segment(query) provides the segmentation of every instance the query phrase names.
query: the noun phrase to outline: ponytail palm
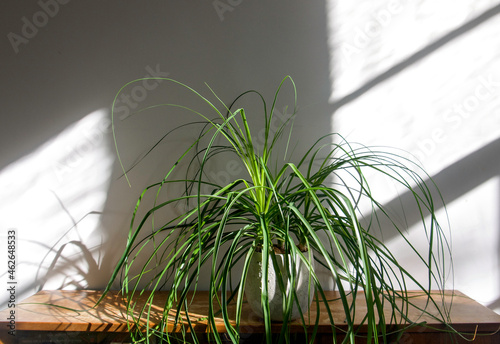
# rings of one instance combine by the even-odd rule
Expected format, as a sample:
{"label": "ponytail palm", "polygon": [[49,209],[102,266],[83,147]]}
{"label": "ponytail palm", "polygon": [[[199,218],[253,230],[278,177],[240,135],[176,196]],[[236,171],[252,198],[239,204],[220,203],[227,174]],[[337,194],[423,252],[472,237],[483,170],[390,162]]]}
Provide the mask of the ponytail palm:
{"label": "ponytail palm", "polygon": [[[133,297],[147,290],[152,300],[158,290],[170,290],[161,321],[153,326],[139,329],[135,334],[137,340],[148,340],[152,335],[167,341],[171,339],[165,331],[168,313],[174,310],[176,323],[184,316],[190,324],[188,290],[208,289],[210,304],[208,318],[212,340],[219,343],[223,341],[215,325],[215,316],[221,316],[226,324],[227,334],[233,342],[239,342],[239,329],[246,280],[257,276],[248,276],[249,264],[255,252],[262,252],[262,303],[267,342],[272,342],[267,287],[267,273],[271,265],[277,267],[276,252],[289,252],[286,276],[293,284],[296,276],[293,267],[302,262],[311,268],[310,279],[316,291],[316,302],[325,304],[332,319],[323,287],[317,274],[312,267],[311,259],[335,281],[345,313],[347,330],[344,342],[354,343],[357,332],[353,316],[362,311],[355,308],[356,297],[365,298],[367,308],[363,323],[367,328],[368,342],[386,342],[385,325],[398,319],[407,320],[407,310],[412,301],[407,296],[407,284],[417,285],[427,296],[430,304],[438,305],[441,298],[431,294],[431,288],[444,289],[446,269],[444,262],[448,251],[446,239],[436,217],[437,206],[432,196],[439,193],[423,170],[402,156],[383,150],[348,144],[339,134],[330,134],[319,138],[299,159],[292,161],[288,153],[295,110],[274,129],[273,124],[279,94],[285,82],[289,82],[296,99],[295,84],[288,76],[280,84],[269,107],[263,95],[255,91],[248,91],[240,95],[232,104],[226,105],[212,92],[215,103],[186,85],[170,79],[165,79],[193,94],[209,106],[210,114],[176,104],[161,104],[157,106],[182,108],[199,116],[203,126],[195,140],[167,172],[163,179],[145,188],[133,213],[127,244],[108,285],[107,291],[118,277],[124,294],[129,300],[130,313],[135,322],[150,315],[150,308],[134,309]],[[403,188],[410,194],[420,218],[422,234],[429,243],[422,253],[410,241],[406,231],[375,198],[367,180],[368,171],[374,171]],[[384,219],[418,258],[427,275],[426,281],[417,280],[400,263],[382,240],[377,225]],[[232,154],[243,164],[246,175],[222,184],[207,178],[208,163],[221,154]],[[256,143],[244,108],[237,107],[241,100],[255,94],[262,107],[263,142]],[[288,315],[297,302],[295,293],[286,293],[282,279],[280,285],[285,300],[283,325],[278,341],[289,341]],[[151,221],[154,216],[181,203],[186,211],[161,223]],[[166,200],[160,195],[177,185],[182,185],[185,192],[180,196]],[[188,166],[185,179],[174,179],[174,173],[181,165]],[[199,284],[201,271],[210,271],[209,286]],[[155,194],[153,204],[146,205],[142,199],[149,193]],[[392,313],[388,319],[383,311],[383,304],[391,303]],[[236,314],[231,320],[227,306],[235,303]],[[301,321],[306,323],[307,311],[301,310]],[[440,320],[446,321],[448,310],[444,309]],[[332,321],[334,336],[339,327]],[[313,342],[315,330],[306,339]],[[276,153],[285,150],[282,158]]]}

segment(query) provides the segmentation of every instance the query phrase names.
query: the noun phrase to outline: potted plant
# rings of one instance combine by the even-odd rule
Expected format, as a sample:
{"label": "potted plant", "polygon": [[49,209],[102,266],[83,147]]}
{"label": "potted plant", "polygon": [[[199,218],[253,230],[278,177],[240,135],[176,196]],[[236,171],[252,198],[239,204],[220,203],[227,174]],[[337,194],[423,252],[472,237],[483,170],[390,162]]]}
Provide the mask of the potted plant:
{"label": "potted plant", "polygon": [[[289,154],[293,123],[296,112],[295,103],[292,115],[275,125],[276,106],[283,85],[288,82],[296,100],[296,88],[292,79],[287,77],[281,81],[270,104],[258,91],[245,91],[230,104],[225,104],[212,91],[214,102],[188,86],[171,79],[163,79],[190,92],[208,106],[212,113],[204,113],[184,105],[164,104],[160,106],[181,108],[199,116],[202,123],[199,135],[158,182],[145,188],[133,213],[127,245],[107,287],[107,292],[119,275],[124,295],[131,300],[145,289],[152,299],[158,290],[170,290],[164,311],[165,316],[152,328],[140,329],[136,334],[138,340],[155,336],[169,339],[163,331],[168,313],[174,311],[178,321],[182,311],[190,311],[186,291],[199,289],[198,278],[201,271],[210,271],[208,324],[212,326],[211,337],[216,342],[223,342],[214,324],[215,317],[221,315],[226,325],[227,335],[233,343],[239,341],[239,322],[245,298],[257,293],[257,301],[251,301],[265,324],[267,341],[289,341],[288,325],[295,319],[304,323],[314,294],[316,304],[329,305],[315,267],[329,273],[336,284],[345,312],[347,328],[345,342],[355,342],[356,329],[353,323],[356,298],[364,298],[367,306],[364,322],[367,328],[367,341],[385,341],[387,334],[384,329],[388,318],[383,315],[382,304],[391,303],[393,315],[405,316],[405,308],[412,303],[405,290],[409,281],[415,284],[427,295],[430,304],[439,302],[430,288],[444,289],[445,269],[444,262],[448,247],[445,236],[436,218],[435,201],[442,202],[433,184],[419,166],[399,155],[388,151],[350,144],[336,133],[320,137],[299,159],[292,162]],[[366,177],[366,170],[374,171],[402,187],[411,194],[421,218],[422,232],[429,242],[424,252],[419,252],[409,240],[405,230],[374,197]],[[392,229],[419,258],[427,272],[428,281],[419,281],[402,266],[377,234],[376,223],[386,217]],[[246,175],[221,184],[207,177],[207,165],[220,154],[230,154],[243,164]],[[261,141],[257,143],[244,108],[237,107],[243,98],[254,96],[262,107]],[[146,224],[165,209],[181,203],[183,212],[162,222],[154,221],[153,230]],[[183,185],[183,195],[171,198],[162,198],[162,193],[177,185]],[[271,323],[279,318],[283,325],[278,338],[272,338]],[[133,310],[132,300],[130,306],[135,319],[150,314],[148,309]],[[187,167],[185,177],[178,179],[173,177],[183,162]],[[231,302],[236,304],[236,316],[231,320],[227,309]],[[144,196],[154,194],[152,203],[144,205]],[[312,331],[305,339],[312,341],[316,332]],[[278,300],[278,307],[270,302],[274,295]],[[268,281],[270,274],[276,277],[275,283]],[[332,330],[335,335],[337,324],[332,323]],[[367,204],[369,213],[361,213]],[[257,284],[249,288],[250,279]],[[301,294],[306,300],[299,301]]]}

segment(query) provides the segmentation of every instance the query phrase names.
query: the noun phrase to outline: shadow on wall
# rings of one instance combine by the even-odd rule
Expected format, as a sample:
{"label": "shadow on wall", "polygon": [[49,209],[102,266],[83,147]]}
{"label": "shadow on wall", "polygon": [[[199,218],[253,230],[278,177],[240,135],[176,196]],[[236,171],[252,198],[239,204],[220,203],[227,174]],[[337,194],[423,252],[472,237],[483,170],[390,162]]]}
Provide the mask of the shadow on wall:
{"label": "shadow on wall", "polygon": [[[249,2],[243,2],[228,12],[213,11],[213,23],[203,10],[199,14],[187,5],[176,5],[177,14],[171,18],[177,27],[175,35],[163,27],[155,27],[156,35],[143,44],[157,44],[158,39],[166,36],[169,64],[163,67],[176,77],[184,70],[190,70],[185,76],[192,78],[205,70],[204,78],[220,78],[209,82],[225,100],[241,90],[234,87],[254,88],[269,87],[262,91],[267,95],[274,91],[275,83],[287,74],[291,74],[299,87],[299,104],[302,108],[294,128],[295,135],[311,140],[331,129],[331,114],[341,107],[359,98],[369,91],[500,12],[500,5],[492,8],[385,71],[335,103],[328,104],[330,82],[328,78],[327,18],[323,6],[297,1],[286,5],[276,2],[269,2],[265,10]],[[133,196],[124,196],[124,183],[110,183],[114,154],[107,131],[103,145],[77,146],[68,140],[54,150],[57,154],[68,153],[65,158],[51,158],[47,161],[64,162],[55,165],[58,176],[70,182],[54,190],[38,190],[35,194],[44,196],[35,202],[31,193],[22,191],[20,200],[2,210],[10,211],[17,206],[20,210],[36,209],[37,214],[33,214],[19,222],[23,214],[13,216],[14,220],[6,225],[19,227],[19,232],[25,242],[22,257],[35,257],[29,261],[30,281],[24,285],[43,287],[101,287],[105,285],[116,256],[125,240],[132,208],[142,187],[151,183],[147,178],[136,180]],[[498,139],[433,176],[448,204],[498,174],[498,153],[500,144]],[[43,183],[44,173],[37,167],[47,165],[36,160],[37,168],[25,165],[24,170],[33,172],[32,179],[20,178],[19,172],[15,179],[21,191],[24,185],[38,179]],[[144,135],[132,138],[129,131],[123,134],[132,146],[143,141],[151,142],[150,129],[143,127]],[[193,56],[200,56],[203,51],[215,48],[224,53],[207,54],[208,66],[194,61]],[[409,194],[388,203],[387,207],[397,210],[401,203],[413,202]],[[88,175],[73,176],[75,164],[87,168]],[[215,175],[229,174],[234,169],[222,164],[219,170],[214,171]],[[100,223],[101,214],[120,212],[119,216],[109,216],[105,226]],[[204,19],[191,23],[181,16],[187,13]],[[154,51],[155,47],[149,46],[142,51],[153,51],[158,61],[165,51]],[[81,99],[95,95],[84,88],[78,95]],[[420,219],[414,214],[406,214],[409,223],[415,223]],[[218,37],[217,44],[211,47],[213,37]],[[80,129],[71,135],[80,135],[85,132]],[[122,5],[118,10],[125,11],[128,5]],[[298,13],[303,26],[297,25]],[[75,277],[64,276],[69,272],[74,273]],[[186,81],[195,84],[205,80]],[[11,198],[20,196],[14,190]],[[136,29],[127,23],[127,30]],[[131,43],[119,42],[128,48]],[[42,248],[43,253],[31,256]],[[138,78],[145,73],[140,68]],[[147,29],[154,21],[148,20]],[[123,73],[120,68],[112,73]],[[206,31],[207,24],[213,27]],[[103,233],[95,228],[104,228]]]}
{"label": "shadow on wall", "polygon": [[[492,178],[500,176],[500,159],[497,158],[500,151],[500,138],[483,147],[444,169],[424,182],[431,186],[433,182],[438,186],[444,200],[444,204],[449,204],[463,196],[468,192],[473,190]],[[386,203],[385,207],[396,213],[402,206],[414,203],[414,197],[409,191]],[[421,220],[419,213],[405,213],[406,226],[411,227]],[[387,233],[388,236],[383,235],[386,239],[390,239],[390,234]]]}
{"label": "shadow on wall", "polygon": [[[100,221],[100,214],[97,210],[87,215],[88,209],[102,210],[109,186],[114,158],[110,149],[109,135],[109,122],[106,111],[100,110],[89,114],[63,131],[30,154],[9,165],[0,172],[0,186],[4,196],[0,202],[1,222],[2,228],[13,228],[16,233],[16,278],[19,282],[16,298],[20,300],[43,288],[57,288],[66,287],[75,288],[90,287],[95,281],[96,273],[99,268],[100,248],[103,239],[94,232]],[[54,275],[58,276],[59,281],[55,282]],[[7,278],[5,273],[0,278]],[[0,304],[5,303],[2,297]]]}
{"label": "shadow on wall", "polygon": [[[500,150],[500,138],[499,138],[444,169],[435,175],[423,181],[429,185],[435,183],[439,188],[445,204],[449,205],[494,178],[500,179],[500,162],[498,158]],[[404,228],[409,228],[421,221],[420,214],[403,210],[415,203],[414,195],[407,192],[388,202],[384,205],[385,209],[405,220]],[[470,238],[468,251],[456,249],[453,252],[453,259],[473,262],[478,259],[484,259],[485,257],[464,256],[481,249],[483,245],[490,245],[495,243],[478,242],[476,247],[469,247],[474,245],[473,238]],[[477,261],[479,265],[488,264],[498,268],[500,261],[500,237],[497,233],[497,257],[487,257],[488,262]],[[386,242],[394,238],[394,231],[387,230],[392,224],[381,221],[381,234]],[[500,228],[492,229],[476,228],[464,228],[468,233],[488,232],[499,233]],[[500,297],[495,300],[487,303],[486,306],[492,309],[498,309],[500,305]],[[374,215],[380,219],[384,218],[382,212],[378,211]],[[465,267],[456,266],[455,270],[465,270],[461,273],[467,273]],[[444,211],[443,204],[433,204]],[[498,189],[496,200],[500,200],[500,189]],[[452,225],[451,239],[453,243],[454,233]],[[500,288],[500,279],[497,283],[497,288]],[[500,221],[496,221],[499,226]],[[440,196],[435,194],[436,198]]]}
{"label": "shadow on wall", "polygon": [[[418,73],[418,68],[422,68],[423,73],[427,72],[425,63],[421,63],[426,58],[440,55],[440,50],[444,51],[452,43],[463,44],[462,38],[471,40],[469,33],[479,31],[482,29],[474,30],[488,21],[492,24],[493,20],[498,20],[498,14],[500,14],[500,4],[494,4],[494,6],[490,7],[466,22],[444,34],[439,37],[420,49],[416,51],[408,49],[408,55],[399,62],[395,63],[362,84],[355,87],[332,104],[332,110],[340,115],[341,111],[337,112],[337,110],[344,109],[344,106],[355,104],[358,99],[363,105],[358,107],[354,106],[345,111],[345,115],[350,115],[359,120],[362,116],[358,116],[353,113],[352,109],[357,110],[362,109],[371,110],[370,105],[379,105],[371,98],[375,92],[370,92],[376,89],[387,90],[401,85],[395,82],[387,86],[389,80],[391,81],[404,72],[413,73]],[[483,138],[484,141],[475,143],[479,144],[483,142],[487,144],[479,148],[475,151],[446,167],[430,177],[437,185],[442,193],[445,203],[448,205],[455,201],[466,202],[469,193],[492,180],[494,181],[500,179],[500,161],[498,158],[498,152],[500,152],[500,138],[491,135],[487,138]],[[415,202],[411,193],[405,193],[399,197],[388,201],[384,206],[407,221],[405,227],[410,227],[416,224],[420,221],[420,214],[412,212],[404,212],[400,209],[410,209]],[[491,248],[492,242],[484,243],[492,250],[484,252],[491,252],[492,257],[487,257],[488,260],[492,259],[496,261],[496,265],[490,262],[488,263],[494,265],[493,270],[488,270],[491,265],[487,268],[480,267],[478,273],[487,274],[498,276],[498,267],[500,260],[500,238],[495,232],[500,232],[500,228],[487,228],[488,234],[484,236],[488,238],[492,236],[499,242],[493,244],[497,245],[497,249]],[[494,282],[493,289],[489,289],[489,293],[482,293],[485,298],[494,293],[496,300],[484,302],[490,307],[494,309],[500,309],[500,300],[497,296],[500,289],[500,280]],[[476,234],[482,229],[476,228],[469,228],[462,223],[459,229],[466,238],[466,240],[470,245],[473,235],[478,241],[481,234]],[[368,72],[378,63],[382,65],[384,61],[377,61],[377,56],[372,59],[368,58],[370,65],[360,63],[359,68],[365,67]],[[492,205],[487,198],[484,202],[488,202],[485,212],[487,211],[493,216],[498,217],[498,206]],[[469,260],[480,266],[483,263],[477,257],[474,262],[474,257],[464,257],[464,252],[455,251],[454,253],[463,260]],[[434,106],[432,110],[436,111],[436,117],[440,116],[439,111],[439,103],[436,107],[436,102],[432,103],[432,100],[438,100],[430,97],[429,107]],[[395,237],[388,230],[381,230],[385,241],[389,241]],[[479,67],[471,65],[467,66],[464,64],[465,71],[473,75]],[[481,296],[482,289],[479,285],[480,278],[474,288],[470,288],[475,292],[477,297]],[[485,107],[484,115],[494,119],[493,110],[489,107]],[[484,60],[497,58],[486,48]],[[462,274],[466,273],[468,267],[456,266],[456,271]],[[474,250],[480,254],[481,246],[470,248],[469,255]],[[493,130],[487,131],[487,124],[482,125],[486,133],[494,132]],[[496,192],[495,197],[500,201],[500,192]],[[500,219],[495,219],[495,226],[498,226]],[[374,45],[372,53],[375,53],[377,45]],[[484,45],[491,45],[491,42],[485,41]],[[475,210],[482,206],[475,204]],[[411,132],[412,128],[408,126],[407,131]],[[407,105],[403,103],[400,108],[404,108]],[[483,135],[475,131],[474,135]],[[481,54],[482,50],[478,50],[477,54]],[[424,18],[426,13],[420,13]],[[465,142],[465,138],[461,137],[459,138]],[[498,70],[495,65],[493,70]],[[419,86],[425,86],[425,82]],[[384,95],[384,91],[378,94]],[[430,179],[425,181],[432,183]],[[384,223],[380,226],[384,229]],[[452,232],[452,240],[455,233]],[[397,126],[396,130],[402,129]],[[366,99],[369,99],[364,103],[362,102]],[[357,123],[352,124],[353,128]],[[405,28],[404,24],[400,28]],[[342,44],[342,39],[338,41]],[[491,213],[492,208],[495,213]],[[466,229],[470,232],[465,233]],[[461,87],[457,84],[457,88]],[[492,91],[490,95],[494,95]],[[497,98],[497,94],[493,97]],[[497,185],[495,190],[498,190]],[[380,212],[376,215],[381,215]],[[410,121],[407,123],[414,123]],[[473,117],[471,112],[470,116]]]}
{"label": "shadow on wall", "polygon": [[[71,289],[91,289],[99,286],[100,282],[98,279],[101,262],[101,255],[96,253],[94,248],[88,248],[82,240],[72,240],[61,244],[61,242],[69,232],[76,229],[79,223],[85,220],[86,216],[99,216],[103,214],[99,212],[91,212],[77,222],[56,242],[50,248],[47,244],[40,242],[32,242],[35,246],[39,246],[41,251],[46,252],[39,265],[35,278],[37,291],[44,290],[47,282],[56,277],[63,276],[58,289],[64,289],[69,287]],[[49,256],[51,260],[48,266],[45,261]]]}
{"label": "shadow on wall", "polygon": [[459,27],[429,44],[425,47],[416,52],[402,61],[389,68],[384,72],[369,80],[362,86],[334,102],[333,107],[334,111],[348,103],[353,101],[378,85],[426,57],[435,52],[440,48],[470,31],[500,13],[500,4],[493,7]]}
{"label": "shadow on wall", "polygon": [[[301,111],[293,131],[306,141],[331,130],[329,100],[330,90],[325,3],[312,4],[296,0],[288,2],[268,2],[264,5],[246,1],[222,13],[210,3],[194,5],[187,3],[139,6],[113,1],[105,2],[97,12],[94,4],[83,2],[61,7],[58,15],[51,19],[29,43],[14,47],[17,55],[8,57],[11,81],[5,82],[9,91],[6,112],[25,114],[24,121],[11,117],[12,123],[29,137],[12,139],[9,157],[3,157],[1,167],[11,163],[0,175],[0,185],[9,184],[11,204],[0,204],[1,211],[10,214],[5,226],[18,228],[20,257],[19,276],[28,294],[38,288],[103,287],[107,282],[112,268],[125,244],[132,210],[142,189],[153,182],[151,178],[159,175],[151,171],[171,164],[178,153],[174,144],[162,157],[161,166],[138,167],[134,176],[133,188],[129,189],[123,181],[111,181],[113,173],[120,174],[118,166],[113,166],[115,154],[107,126],[104,132],[90,130],[90,140],[84,136],[86,131],[80,127],[72,131],[64,131],[66,137],[62,140],[57,133],[92,108],[109,106],[116,90],[126,82],[145,76],[144,66],[151,66],[202,91],[203,82],[207,81],[222,99],[229,101],[237,94],[248,89],[259,89],[267,97],[272,97],[278,83],[287,75],[292,75],[297,84]],[[133,161],[135,152],[155,141],[157,132],[170,130],[174,120],[164,115],[161,123],[147,123],[139,117],[133,128],[134,115],[120,124],[130,126],[119,132],[124,151],[134,151],[127,156]],[[36,4],[27,5],[18,3],[16,12],[11,12],[5,30],[18,34],[24,22],[19,19],[43,12]],[[163,102],[161,87],[145,94],[146,87],[153,88],[152,83],[142,88],[133,88],[128,99],[134,101],[132,108]],[[21,157],[49,137],[54,137],[49,157],[43,149]],[[233,172],[230,167],[221,164],[214,173]],[[95,126],[110,118],[107,112],[99,115]],[[131,17],[137,19],[132,25],[124,19]],[[259,121],[260,112],[256,112],[252,122]],[[12,170],[8,178],[4,179],[7,169]],[[85,110],[75,112],[76,105]],[[116,20],[108,20],[111,13]],[[11,45],[6,53],[13,53]],[[32,80],[27,86],[24,79]]]}

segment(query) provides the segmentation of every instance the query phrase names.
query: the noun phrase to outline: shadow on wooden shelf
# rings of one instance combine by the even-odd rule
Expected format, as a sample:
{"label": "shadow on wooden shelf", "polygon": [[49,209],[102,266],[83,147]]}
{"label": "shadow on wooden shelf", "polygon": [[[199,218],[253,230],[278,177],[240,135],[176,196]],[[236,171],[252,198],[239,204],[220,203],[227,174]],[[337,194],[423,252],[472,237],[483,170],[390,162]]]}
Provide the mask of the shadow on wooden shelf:
{"label": "shadow on wooden shelf", "polygon": [[[123,297],[117,292],[110,292],[102,303],[94,307],[101,294],[99,291],[42,291],[30,297],[16,307],[15,316],[16,336],[8,334],[10,309],[0,311],[0,343],[130,343],[129,326],[127,322],[126,309]],[[459,343],[468,343],[474,338],[473,344],[500,344],[500,316],[459,292],[454,292],[451,316],[451,323],[454,329],[464,334],[466,340],[439,330],[444,326],[430,316],[422,316],[421,312],[410,309],[408,314],[410,319],[426,322],[426,326],[415,326],[406,331],[398,341],[395,334],[390,343],[432,344]],[[189,309],[189,313],[195,331],[201,342],[207,342],[207,322],[205,318],[208,311],[208,292],[197,292]],[[240,326],[241,334],[241,343],[260,343],[264,341],[264,326],[262,320],[251,312],[245,303]],[[332,291],[327,293],[334,322],[337,326],[337,339],[341,341],[341,332],[345,327],[342,306],[337,293]],[[333,343],[331,323],[321,305],[320,309],[318,333],[314,343]],[[157,324],[169,292],[162,292],[155,295],[150,316],[150,324]],[[301,322],[295,322],[290,327],[292,341],[298,343],[308,342]],[[415,294],[411,301],[421,308],[426,304],[426,298]],[[362,335],[367,331],[361,326],[355,342],[362,344],[366,342]],[[225,328],[222,319],[216,319],[217,330],[224,336]],[[170,326],[166,331],[181,338],[181,330]],[[147,294],[135,299],[139,308],[146,302]],[[274,323],[272,329],[277,337],[280,330],[280,323]],[[313,306],[309,317],[315,320],[317,312]],[[446,303],[450,304],[452,297],[452,292],[447,292]],[[362,315],[355,319],[355,324],[361,323]],[[147,324],[141,317],[141,324]],[[179,343],[186,342],[180,338]],[[359,311],[362,305],[357,305]],[[388,333],[393,329],[387,328]],[[312,325],[308,330],[312,331]]]}

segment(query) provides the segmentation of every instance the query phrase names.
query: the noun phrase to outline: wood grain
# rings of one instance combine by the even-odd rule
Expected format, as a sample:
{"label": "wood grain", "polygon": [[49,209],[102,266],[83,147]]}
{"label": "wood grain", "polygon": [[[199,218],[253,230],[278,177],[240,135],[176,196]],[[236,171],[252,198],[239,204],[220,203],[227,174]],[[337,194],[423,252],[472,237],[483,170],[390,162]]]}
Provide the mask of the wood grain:
{"label": "wood grain", "polygon": [[[95,307],[96,302],[103,293],[99,291],[72,291],[54,290],[52,291],[42,291],[30,297],[16,307],[16,331],[70,331],[93,332],[128,332],[133,322],[127,319],[125,301],[118,291],[109,292],[102,303]],[[469,333],[471,339],[474,333],[483,334],[498,331],[500,324],[500,316],[459,292],[447,291],[444,305],[448,308],[452,302],[450,322],[457,331]],[[428,300],[421,294],[412,291],[411,299],[416,307],[408,310],[408,317],[414,321],[425,322],[427,326],[412,327],[408,332],[422,336],[436,332],[444,327],[439,321],[428,315],[424,315],[416,308],[423,308]],[[190,294],[191,302],[189,316],[196,333],[207,333],[208,292],[197,292],[195,296]],[[240,333],[259,333],[265,331],[262,319],[252,313],[247,304],[243,306]],[[341,329],[346,327],[344,311],[337,292],[331,291],[326,293],[332,313],[333,322]],[[151,324],[156,324],[162,315],[162,311],[169,292],[161,292],[156,294],[153,301],[149,320]],[[325,310],[325,306],[320,304],[319,332],[323,334],[332,334],[331,321]],[[362,300],[364,295],[358,295],[355,324],[360,324],[366,306]],[[136,304],[134,317],[138,317],[138,310],[146,303],[149,293],[135,298]],[[0,325],[3,329],[7,324],[8,310],[3,310],[0,314]],[[294,322],[290,331],[299,333],[305,331],[300,322]],[[315,302],[310,311],[310,323],[314,323],[317,314]],[[225,326],[220,316],[216,321],[217,330],[225,333]],[[174,328],[170,320],[167,331],[176,333],[180,328]],[[278,332],[281,328],[280,323],[273,323],[273,331]],[[436,307],[428,307],[427,311],[437,315]],[[391,310],[387,307],[384,311],[388,317]],[[144,315],[141,320],[142,325],[146,323]],[[170,313],[171,320],[175,316],[174,311]],[[232,305],[229,311],[234,312]]]}

